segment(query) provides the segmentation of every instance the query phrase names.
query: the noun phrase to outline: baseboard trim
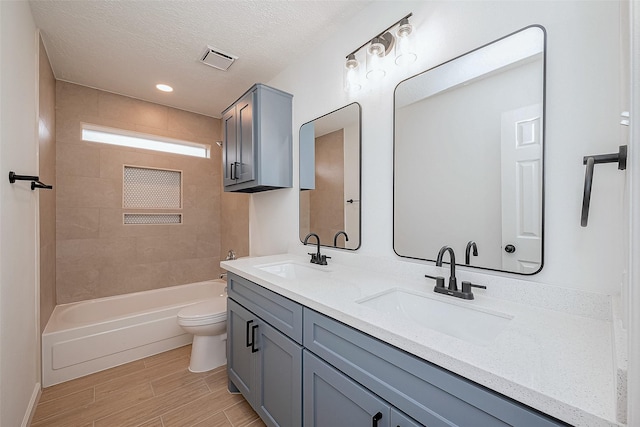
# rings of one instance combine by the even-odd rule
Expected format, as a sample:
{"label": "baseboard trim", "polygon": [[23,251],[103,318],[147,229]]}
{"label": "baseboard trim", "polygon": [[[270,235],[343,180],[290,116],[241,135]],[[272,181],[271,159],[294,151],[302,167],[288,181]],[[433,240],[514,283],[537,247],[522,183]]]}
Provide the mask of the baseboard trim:
{"label": "baseboard trim", "polygon": [[29,427],[33,418],[38,403],[41,395],[41,384],[39,382],[35,384],[33,392],[23,420],[20,427]]}

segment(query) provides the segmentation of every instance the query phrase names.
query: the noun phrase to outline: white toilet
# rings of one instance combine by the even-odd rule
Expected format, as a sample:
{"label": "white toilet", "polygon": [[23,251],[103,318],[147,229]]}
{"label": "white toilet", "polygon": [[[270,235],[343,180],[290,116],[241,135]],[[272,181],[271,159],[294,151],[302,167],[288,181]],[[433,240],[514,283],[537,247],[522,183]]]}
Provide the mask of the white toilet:
{"label": "white toilet", "polygon": [[204,372],[226,364],[226,335],[227,303],[226,295],[222,295],[185,307],[177,313],[177,323],[187,332],[194,335],[189,370],[193,372]]}

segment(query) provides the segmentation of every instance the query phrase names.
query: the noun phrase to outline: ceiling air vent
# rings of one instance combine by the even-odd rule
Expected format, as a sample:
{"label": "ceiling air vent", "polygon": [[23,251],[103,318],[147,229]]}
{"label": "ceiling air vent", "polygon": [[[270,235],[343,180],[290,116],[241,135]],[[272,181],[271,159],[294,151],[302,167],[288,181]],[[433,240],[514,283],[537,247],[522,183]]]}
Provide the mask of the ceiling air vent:
{"label": "ceiling air vent", "polygon": [[225,71],[231,66],[238,57],[233,55],[227,54],[209,46],[207,47],[201,56],[200,61],[209,66]]}

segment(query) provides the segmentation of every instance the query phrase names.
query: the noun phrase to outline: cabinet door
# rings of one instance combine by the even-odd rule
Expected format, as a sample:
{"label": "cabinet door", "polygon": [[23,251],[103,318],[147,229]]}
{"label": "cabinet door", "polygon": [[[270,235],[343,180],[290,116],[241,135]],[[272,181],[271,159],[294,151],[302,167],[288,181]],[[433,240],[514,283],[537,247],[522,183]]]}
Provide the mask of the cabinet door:
{"label": "cabinet door", "polygon": [[267,425],[271,427],[300,427],[302,418],[302,347],[263,321],[260,321],[257,337],[256,366],[258,390],[257,395],[256,411]]}
{"label": "cabinet door", "polygon": [[223,175],[224,187],[235,183],[235,170],[237,162],[237,145],[236,141],[237,137],[237,127],[236,108],[232,108],[224,114],[222,119],[223,133],[222,161],[223,169]]}
{"label": "cabinet door", "polygon": [[257,318],[250,312],[229,298],[227,304],[227,347],[227,368],[228,376],[230,380],[250,403],[254,401],[255,391],[255,366],[251,343],[256,336]]}
{"label": "cabinet door", "polygon": [[245,95],[236,105],[237,121],[237,162],[235,174],[236,183],[241,183],[253,180],[255,176],[255,165],[254,136],[254,119],[253,115],[254,111],[254,98],[255,90]]}
{"label": "cabinet door", "polygon": [[390,406],[382,400],[309,352],[304,349],[303,354],[304,412],[304,427],[390,427]]}
{"label": "cabinet door", "polygon": [[[423,425],[417,422],[401,412],[394,408],[391,408],[391,419],[390,423],[391,427],[422,427]],[[427,427],[429,426],[423,426]]]}

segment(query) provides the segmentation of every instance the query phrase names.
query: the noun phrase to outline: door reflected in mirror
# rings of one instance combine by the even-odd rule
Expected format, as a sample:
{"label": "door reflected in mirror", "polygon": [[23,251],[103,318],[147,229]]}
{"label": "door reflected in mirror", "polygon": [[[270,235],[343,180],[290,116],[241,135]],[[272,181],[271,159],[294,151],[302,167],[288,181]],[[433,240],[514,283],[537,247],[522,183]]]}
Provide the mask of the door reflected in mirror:
{"label": "door reflected in mirror", "polygon": [[400,83],[395,90],[394,145],[394,250],[400,256],[434,261],[439,249],[446,245],[455,249],[457,263],[482,268],[524,274],[536,274],[543,266],[543,168],[545,33],[540,26],[532,26],[438,66]]}
{"label": "door reflected in mirror", "polygon": [[361,239],[360,217],[361,207],[360,193],[361,109],[359,103],[353,103],[300,126],[300,178],[299,237],[302,242],[308,233],[316,233],[320,238],[322,246],[353,250],[359,248]]}

